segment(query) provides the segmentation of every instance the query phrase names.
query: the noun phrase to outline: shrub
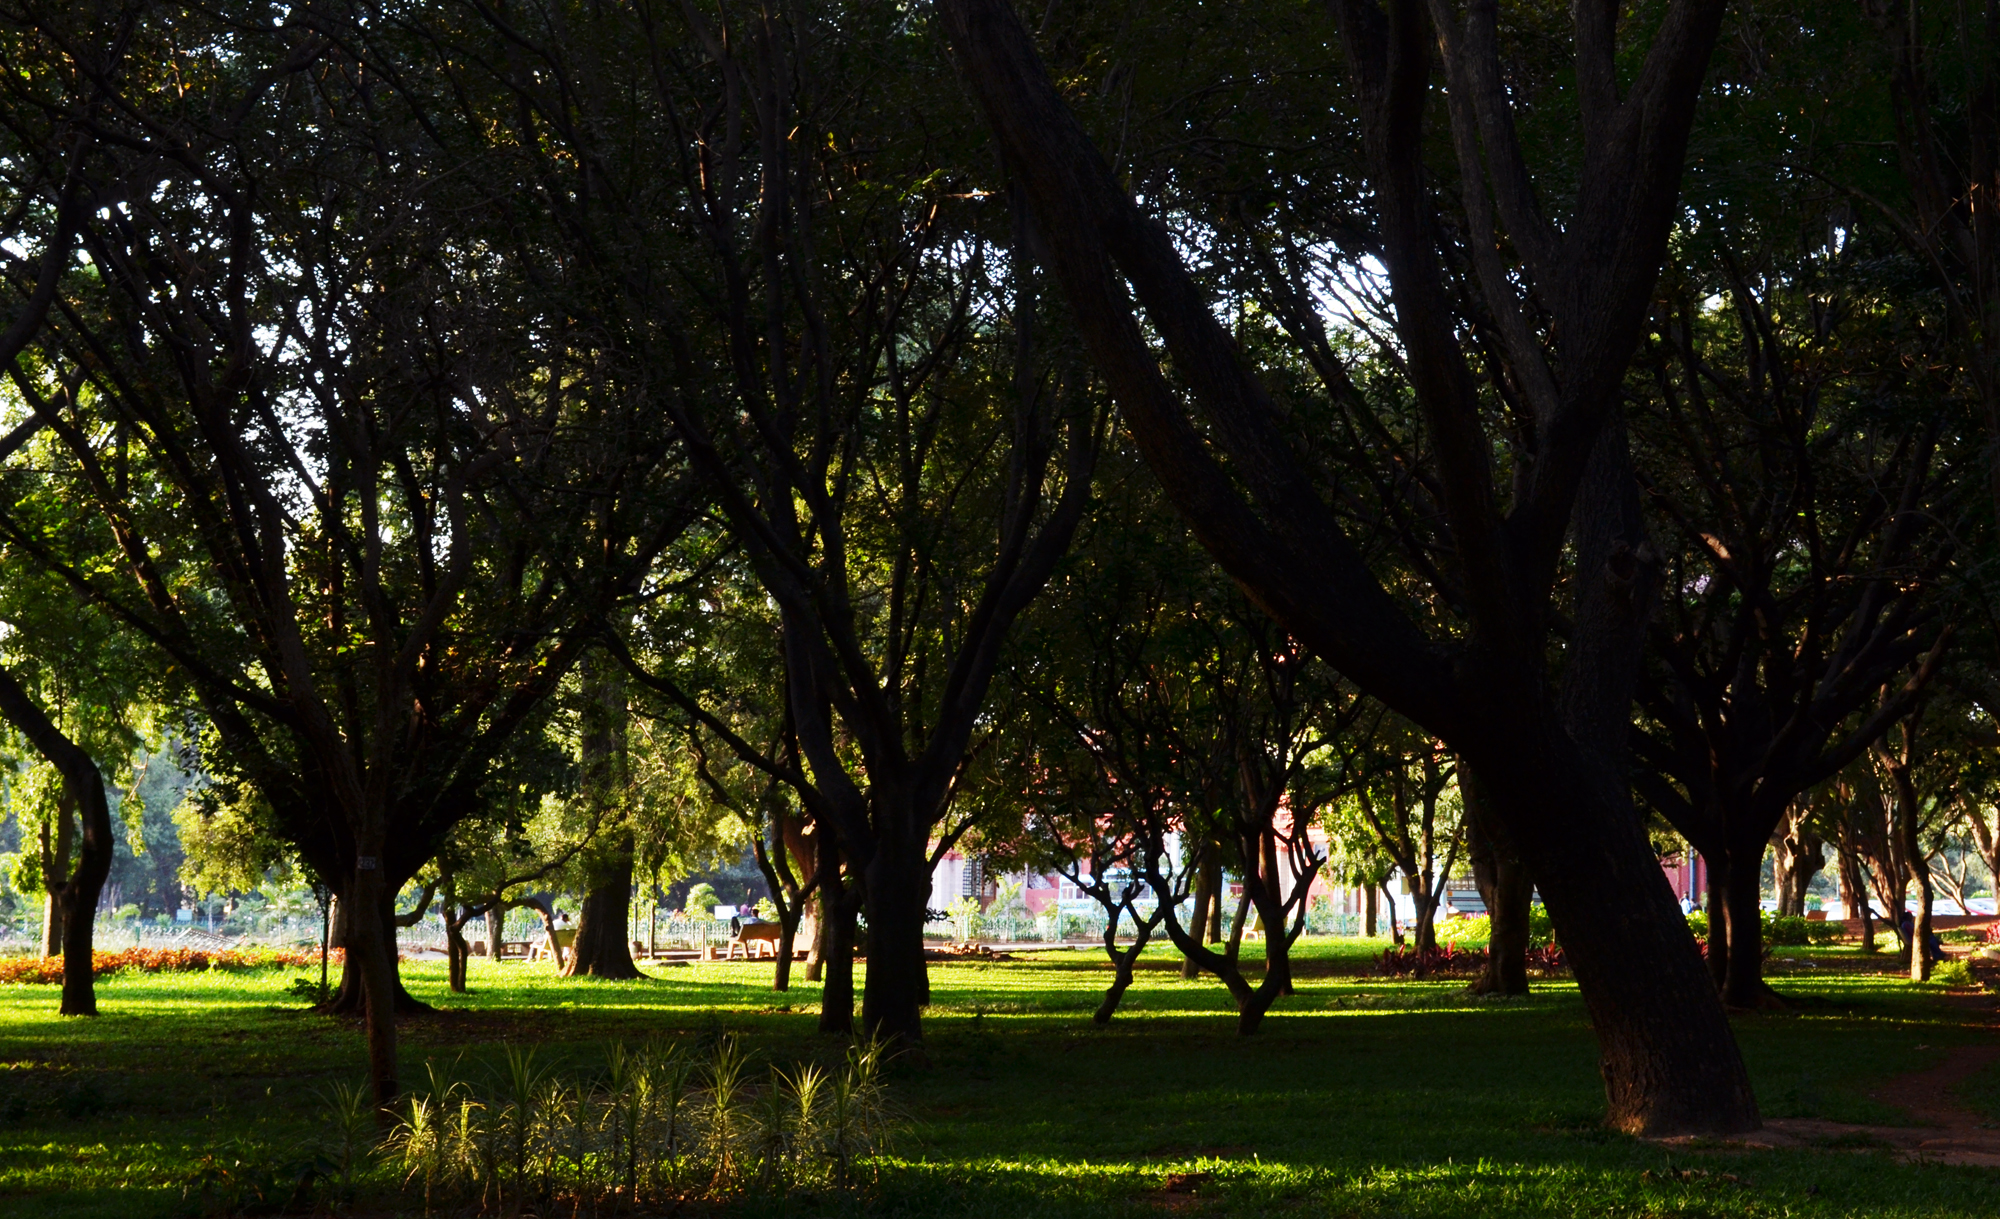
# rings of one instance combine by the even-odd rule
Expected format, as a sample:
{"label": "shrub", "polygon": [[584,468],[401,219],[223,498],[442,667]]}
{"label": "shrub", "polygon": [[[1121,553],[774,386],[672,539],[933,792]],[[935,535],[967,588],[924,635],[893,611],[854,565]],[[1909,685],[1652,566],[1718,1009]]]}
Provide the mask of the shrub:
{"label": "shrub", "polygon": [[1956,988],[1974,987],[1978,984],[1968,962],[1962,959],[1948,959],[1940,964],[1933,970],[1931,981],[1942,986]]}
{"label": "shrub", "polygon": [[[496,1208],[502,1213],[600,1213],[604,1207],[677,1209],[685,1203],[858,1186],[865,1163],[886,1151],[901,1124],[881,1082],[882,1050],[875,1044],[854,1046],[837,1070],[814,1064],[752,1072],[748,1053],[733,1036],[724,1035],[701,1057],[674,1045],[612,1046],[602,1075],[565,1078],[537,1063],[533,1048],[509,1047],[505,1063],[481,1089],[431,1067],[430,1087],[402,1100],[391,1135],[373,1152],[390,1160],[407,1195],[420,1191],[424,1214],[436,1206]],[[334,1141],[346,1147],[347,1105],[329,1102]]]}
{"label": "shrub", "polygon": [[1799,916],[1775,916],[1765,911],[1762,916],[1762,930],[1765,943],[1776,946],[1826,945],[1836,943],[1843,937],[1845,929],[1842,923],[1807,919]]}
{"label": "shrub", "polygon": [[1485,915],[1446,920],[1437,924],[1434,930],[1437,940],[1442,944],[1462,945],[1484,944],[1490,941],[1491,931],[1490,917]]}
{"label": "shrub", "polygon": [[[1391,948],[1384,951],[1378,962],[1379,971],[1386,976],[1473,977],[1484,971],[1489,953],[1485,948],[1463,949],[1451,944],[1443,944],[1438,948],[1421,956],[1413,949],[1405,947]],[[1526,955],[1528,972],[1542,977],[1557,976],[1567,971],[1567,965],[1560,948],[1550,945],[1530,945]]]}
{"label": "shrub", "polygon": [[[317,952],[264,948],[217,950],[131,948],[115,952],[93,951],[93,976],[102,977],[128,970],[150,973],[219,970],[235,971],[281,967],[292,968],[318,965]],[[61,984],[65,971],[62,957],[0,959],[0,984]],[[339,960],[339,950],[334,950],[334,959]]]}

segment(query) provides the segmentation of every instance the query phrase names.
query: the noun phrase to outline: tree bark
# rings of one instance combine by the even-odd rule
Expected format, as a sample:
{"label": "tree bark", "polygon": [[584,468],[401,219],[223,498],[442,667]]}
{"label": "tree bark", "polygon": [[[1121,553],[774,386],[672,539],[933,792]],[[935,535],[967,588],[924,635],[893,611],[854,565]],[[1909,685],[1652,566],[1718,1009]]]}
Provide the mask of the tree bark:
{"label": "tree bark", "polygon": [[1486,965],[1480,977],[1469,988],[1474,994],[1524,995],[1529,993],[1526,958],[1530,937],[1532,886],[1527,870],[1491,813],[1483,809],[1476,780],[1461,763],[1459,777],[1466,813],[1466,829],[1475,882],[1487,908],[1489,931]]}
{"label": "tree bark", "polygon": [[583,899],[575,937],[561,972],[567,977],[593,976],[613,980],[631,980],[646,977],[636,966],[630,952],[629,915],[632,887],[634,841],[629,830],[618,838],[603,858],[596,860],[591,872],[592,885]]}
{"label": "tree bark", "polygon": [[[50,898],[44,925],[45,946],[52,934],[65,962],[59,1014],[91,1017],[97,1014],[94,984],[93,935],[95,911],[113,858],[114,840],[102,775],[90,754],[60,730],[7,671],[0,668],[0,712],[62,776],[63,787],[58,810],[58,865],[44,870],[43,881]],[[82,839],[74,873],[68,871],[72,812],[81,814]]]}
{"label": "tree bark", "polygon": [[1367,938],[1375,938],[1378,933],[1378,886],[1372,882],[1363,887],[1365,934]]}
{"label": "tree bark", "polygon": [[66,879],[74,844],[73,805],[66,791],[58,799],[54,827],[54,843],[49,842],[49,826],[43,825],[41,836],[44,907],[40,955],[45,959],[63,956],[67,924]]}
{"label": "tree bark", "polygon": [[[1933,920],[1934,892],[1927,861],[1920,842],[1920,803],[1907,765],[1891,767],[1891,774],[1896,806],[1897,828],[1901,840],[1903,863],[1909,880],[1916,888],[1916,908],[1907,942],[1909,953],[1909,976],[1912,981],[1923,982],[1929,979],[1932,966],[1930,946]],[[1914,736],[1914,728],[1906,725],[1905,732]]]}
{"label": "tree bark", "polygon": [[[340,983],[317,1010],[328,1015],[365,1016],[367,1003],[367,986],[361,959],[350,941],[353,937],[353,913],[358,907],[351,895],[335,894],[332,900],[332,939],[344,949]],[[400,1016],[433,1013],[436,1008],[412,996],[400,981],[395,941],[394,899],[392,894],[381,903],[382,939],[388,946],[389,965],[394,979],[395,1009]]]}
{"label": "tree bark", "polygon": [[829,882],[824,873],[821,885],[821,923],[819,931],[822,944],[822,1000],[818,1028],[820,1032],[845,1035],[854,1031],[854,951],[859,897],[850,885],[842,884],[836,871]]}
{"label": "tree bark", "polygon": [[1783,1001],[1765,982],[1762,974],[1764,950],[1761,898],[1761,852],[1744,842],[1732,853],[1725,890],[1727,954],[1723,972],[1723,999],[1727,1006],[1744,1009],[1770,1009],[1784,1007]]}
{"label": "tree bark", "polygon": [[897,1044],[902,1051],[921,1053],[921,1009],[928,1001],[928,978],[922,935],[930,889],[929,871],[922,860],[896,858],[892,853],[901,843],[885,842],[869,865],[865,879],[865,899],[868,918],[868,951],[862,1015],[862,1027],[869,1036]]}
{"label": "tree bark", "polygon": [[[1214,942],[1221,937],[1210,933],[1211,916],[1219,912],[1219,894],[1221,875],[1220,863],[1212,846],[1199,847],[1200,857],[1196,865],[1196,884],[1191,922],[1196,934],[1204,945]],[[1180,970],[1182,979],[1192,980],[1200,975],[1200,967],[1192,957],[1184,954]]]}
{"label": "tree bark", "polygon": [[369,1064],[369,1074],[377,1106],[387,1118],[387,1107],[399,1094],[396,1011],[400,988],[393,934],[393,893],[387,891],[384,874],[379,866],[380,846],[363,847],[374,854],[363,854],[351,881],[349,909],[362,915],[347,919],[346,956],[351,968],[358,970]]}

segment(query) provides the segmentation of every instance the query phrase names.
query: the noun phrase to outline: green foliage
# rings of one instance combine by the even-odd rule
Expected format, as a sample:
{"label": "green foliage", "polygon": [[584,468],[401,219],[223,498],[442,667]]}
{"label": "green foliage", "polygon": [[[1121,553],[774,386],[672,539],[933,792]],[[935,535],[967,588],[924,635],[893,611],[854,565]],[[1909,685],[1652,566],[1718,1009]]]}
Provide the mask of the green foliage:
{"label": "green foliage", "polygon": [[1936,966],[1932,973],[1930,980],[1937,985],[1950,988],[1971,988],[1979,984],[1968,962],[1961,958],[1953,958],[1945,961]]}
{"label": "green foliage", "polygon": [[719,903],[719,898],[713,886],[706,882],[699,882],[689,889],[684,903],[683,912],[687,918],[711,918],[713,907]]}
{"label": "green foliage", "polygon": [[[586,1075],[561,1072],[540,1060],[534,1049],[508,1046],[502,1065],[482,1088],[429,1064],[430,1086],[404,1098],[393,1131],[374,1153],[388,1158],[406,1192],[420,1190],[425,1213],[440,1203],[456,1206],[491,1197],[512,1210],[594,1207],[619,1198],[627,1205],[855,1187],[861,1165],[887,1152],[901,1124],[881,1079],[881,1049],[872,1044],[854,1046],[838,1070],[806,1062],[788,1070],[771,1064],[759,1082],[741,1039],[724,1034],[702,1056],[674,1042],[608,1046],[604,1072]],[[338,1144],[346,1110],[335,1102],[329,1118]]]}

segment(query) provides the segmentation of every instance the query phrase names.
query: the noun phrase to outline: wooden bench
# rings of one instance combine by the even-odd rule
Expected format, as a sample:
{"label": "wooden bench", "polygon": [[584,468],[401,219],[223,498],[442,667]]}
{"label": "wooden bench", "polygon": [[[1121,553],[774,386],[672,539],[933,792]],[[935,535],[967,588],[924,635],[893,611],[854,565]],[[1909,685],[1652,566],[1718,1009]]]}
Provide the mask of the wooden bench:
{"label": "wooden bench", "polygon": [[560,961],[563,953],[568,951],[574,943],[576,933],[573,929],[558,929],[551,933],[545,933],[541,940],[535,944],[527,959],[532,962],[548,958]]}

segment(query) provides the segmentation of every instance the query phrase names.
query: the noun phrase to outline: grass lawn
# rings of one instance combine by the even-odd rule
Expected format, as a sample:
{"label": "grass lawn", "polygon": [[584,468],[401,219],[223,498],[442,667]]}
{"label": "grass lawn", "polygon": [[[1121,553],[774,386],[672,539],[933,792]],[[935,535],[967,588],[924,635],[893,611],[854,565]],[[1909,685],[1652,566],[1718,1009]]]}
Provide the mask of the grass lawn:
{"label": "grass lawn", "polygon": [[[1872,1151],[1671,1151],[1603,1131],[1593,1041],[1573,985],[1547,983],[1529,1000],[1472,1001],[1459,983],[1389,982],[1360,973],[1381,942],[1306,942],[1296,996],[1283,1000],[1254,1038],[1237,1038],[1226,994],[1212,981],[1182,982],[1165,953],[1151,959],[1109,1028],[1088,1021],[1108,972],[1099,953],[1059,951],[1000,963],[936,964],[927,1030],[930,1068],[895,1072],[892,1088],[914,1123],[866,1199],[746,1206],[744,1213],[1057,1218],[1112,1215],[1489,1216],[1993,1216],[2000,1213],[2000,1170],[1904,1164]],[[181,1189],[200,1162],[273,1164],[295,1155],[323,1129],[329,1085],[361,1079],[364,1054],[355,1024],[313,1015],[285,994],[292,972],[118,976],[100,982],[100,1019],[60,1020],[54,987],[0,986],[0,1215],[141,1217],[195,1214]],[[473,962],[472,995],[449,996],[440,963],[405,966],[409,989],[446,1011],[404,1023],[405,1079],[422,1079],[425,1060],[464,1057],[466,1074],[490,1068],[505,1041],[531,1041],[583,1068],[597,1063],[607,1042],[738,1031],[759,1055],[783,1062],[838,1053],[813,1032],[817,987],[768,990],[769,965],[715,963],[659,970],[659,980],[631,984],[555,978],[546,966]],[[1802,962],[1775,982],[1795,1009],[1735,1021],[1766,1115],[1892,1124],[1902,1115],[1866,1095],[1883,1078],[1932,1066],[1946,1047],[1994,1037],[1991,1017],[1889,976],[1848,969],[1849,954],[1779,951]],[[1158,1193],[1168,1171],[1213,1174],[1193,1196]],[[1992,1107],[2000,1076],[1967,1081],[1967,1101]]]}

